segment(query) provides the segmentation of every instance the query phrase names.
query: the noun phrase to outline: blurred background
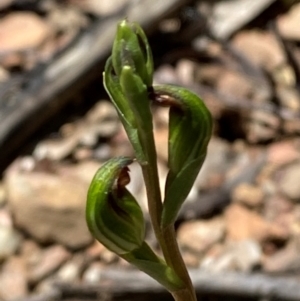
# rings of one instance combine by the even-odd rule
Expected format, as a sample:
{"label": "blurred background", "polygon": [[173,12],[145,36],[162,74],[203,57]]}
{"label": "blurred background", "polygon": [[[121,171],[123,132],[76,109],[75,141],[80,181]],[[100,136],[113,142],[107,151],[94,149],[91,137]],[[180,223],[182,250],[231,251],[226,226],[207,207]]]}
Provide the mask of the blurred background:
{"label": "blurred background", "polygon": [[[169,83],[187,87],[199,95],[211,110],[214,120],[214,133],[210,143],[206,161],[180,213],[176,226],[179,244],[185,261],[190,270],[200,300],[300,300],[300,155],[300,2],[291,0],[64,0],[0,0],[0,300],[44,301],[49,300],[173,300],[161,287],[94,241],[87,229],[84,216],[87,188],[96,170],[109,158],[121,155],[133,156],[133,152],[119,121],[116,112],[103,88],[102,81],[103,66],[111,50],[117,22],[126,17],[141,24],[148,35],[155,62],[155,83]],[[167,171],[168,109],[153,107],[154,124],[162,192]],[[131,181],[128,187],[139,201],[148,220],[145,191],[139,166],[134,164],[130,168]],[[158,248],[152,233],[149,229],[147,239],[153,248]]]}

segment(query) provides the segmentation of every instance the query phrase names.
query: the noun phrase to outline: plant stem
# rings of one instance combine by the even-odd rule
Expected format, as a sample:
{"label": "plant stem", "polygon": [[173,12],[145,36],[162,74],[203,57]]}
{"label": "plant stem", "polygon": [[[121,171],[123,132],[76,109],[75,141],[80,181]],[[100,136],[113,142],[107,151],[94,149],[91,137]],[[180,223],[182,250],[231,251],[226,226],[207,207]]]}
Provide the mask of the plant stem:
{"label": "plant stem", "polygon": [[[164,253],[164,256],[167,262],[174,270],[179,276],[186,285],[187,292],[183,292],[179,291],[180,292],[174,292],[173,295],[178,293],[178,300],[186,300],[197,301],[196,294],[185,264],[182,257],[176,238],[176,232],[175,234],[174,224],[162,229],[162,234],[163,240],[167,246],[165,247],[167,254]],[[179,296],[184,293],[184,298]],[[175,300],[177,300],[175,297],[174,295]]]}
{"label": "plant stem", "polygon": [[176,301],[197,301],[196,295],[189,275],[182,257],[177,243],[175,230],[173,225],[167,227],[161,230],[160,222],[163,208],[162,204],[157,166],[157,160],[154,140],[153,135],[147,135],[148,155],[148,163],[141,165],[142,169],[147,193],[149,214],[156,237],[160,245],[167,264],[174,270],[181,279],[185,285],[185,288],[171,293]]}

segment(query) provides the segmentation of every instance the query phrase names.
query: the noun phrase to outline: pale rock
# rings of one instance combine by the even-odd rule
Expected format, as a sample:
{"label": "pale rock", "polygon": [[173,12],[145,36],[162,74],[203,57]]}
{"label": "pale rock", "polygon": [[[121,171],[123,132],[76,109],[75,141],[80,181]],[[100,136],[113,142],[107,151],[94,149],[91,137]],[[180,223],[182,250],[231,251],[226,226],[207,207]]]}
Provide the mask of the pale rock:
{"label": "pale rock", "polygon": [[232,201],[237,203],[241,203],[253,208],[260,207],[263,203],[264,197],[264,193],[260,187],[247,183],[242,183],[235,187],[232,193]]}
{"label": "pale rock", "polygon": [[36,283],[47,277],[59,269],[62,264],[66,262],[70,258],[71,254],[63,247],[59,245],[54,245],[42,250],[36,260],[27,265],[28,267],[28,278],[31,283]]}
{"label": "pale rock", "polygon": [[51,32],[50,28],[44,20],[37,15],[31,12],[14,12],[7,15],[1,19],[0,24],[0,52],[5,53],[13,51],[22,51],[39,47],[47,38]]}
{"label": "pale rock", "polygon": [[222,248],[218,248],[217,252],[211,252],[206,255],[203,259],[200,265],[200,268],[211,272],[218,272],[235,271],[248,272],[252,270],[256,265],[260,264],[262,257],[262,251],[260,245],[256,241],[252,240],[244,240],[236,242],[229,242]]}
{"label": "pale rock", "polygon": [[189,85],[195,81],[195,72],[198,66],[197,65],[194,61],[186,59],[182,59],[177,62],[176,70],[177,76],[179,80],[182,84],[183,86],[188,85]]}
{"label": "pale rock", "polygon": [[155,130],[154,130],[155,132],[156,128],[160,129],[161,128],[167,128],[169,123],[169,108],[167,107],[156,107],[154,112],[153,115]]}
{"label": "pale rock", "polygon": [[82,271],[85,263],[87,262],[82,254],[76,254],[60,268],[56,275],[57,279],[59,279],[59,281],[73,283],[79,280]]}
{"label": "pale rock", "polygon": [[87,269],[84,273],[83,276],[83,281],[88,284],[98,284],[102,277],[103,265],[99,262],[93,262]]}
{"label": "pale rock", "polygon": [[188,250],[194,253],[198,254],[202,254],[215,244],[221,241],[225,233],[225,226],[223,218],[214,218],[216,219],[205,221],[206,220],[198,221],[192,221],[186,222],[181,225],[178,230],[178,242],[180,246],[183,250]]}
{"label": "pale rock", "polygon": [[6,261],[3,265],[0,274],[0,300],[12,300],[24,298],[28,295],[28,290],[27,275],[26,266],[22,258],[18,257],[12,257]]}
{"label": "pale rock", "polygon": [[279,190],[292,200],[299,202],[300,202],[300,187],[299,183],[300,173],[300,162],[288,166],[283,170],[281,170],[281,178],[278,184],[279,188]]}
{"label": "pale rock", "polygon": [[141,190],[143,186],[143,176],[141,168],[138,162],[133,162],[129,167],[130,183],[125,187],[135,196],[137,196]]}
{"label": "pale rock", "polygon": [[96,146],[98,143],[99,137],[106,138],[110,138],[118,132],[120,127],[119,119],[116,110],[110,102],[106,101],[100,101],[95,105],[94,105],[86,115],[84,119],[71,123],[64,124],[60,129],[61,138],[57,139],[46,139],[37,144],[33,153],[34,157],[39,160],[46,159],[57,161],[66,157],[72,153],[80,145],[89,148]]}
{"label": "pale rock", "polygon": [[98,1],[100,0],[69,0],[70,3],[75,5],[87,12],[91,13],[96,15],[105,16],[116,13],[125,6],[128,2],[128,0],[117,0],[119,1],[104,0]]}
{"label": "pale rock", "polygon": [[220,92],[230,94],[237,98],[245,98],[247,99],[251,97],[254,93],[256,88],[251,80],[242,74],[232,70],[228,70],[224,71],[223,69],[223,76],[220,77],[217,82],[217,87]]}
{"label": "pale rock", "polygon": [[296,135],[300,132],[300,120],[298,119],[294,119],[288,120],[288,119],[283,121],[282,128],[283,131],[287,136]]}
{"label": "pale rock", "polygon": [[164,83],[173,84],[178,83],[178,80],[177,75],[174,68],[170,65],[165,65],[167,64],[163,65],[158,68],[157,69],[154,74],[154,84],[160,84]]}
{"label": "pale rock", "polygon": [[102,143],[104,144],[100,144],[93,152],[93,157],[102,162],[103,162],[113,157],[112,154],[112,149],[110,145],[106,143]]}
{"label": "pale rock", "polygon": [[296,238],[290,242],[287,246],[274,254],[270,256],[265,257],[262,263],[263,270],[270,273],[283,273],[294,272],[299,271],[300,267],[300,244],[299,239]]}
{"label": "pale rock", "polygon": [[21,242],[21,235],[13,228],[13,224],[11,216],[6,209],[1,209],[0,212],[0,262],[5,259],[12,255],[17,251],[20,246]]}
{"label": "pale rock", "polygon": [[286,39],[294,40],[299,41],[300,39],[300,34],[299,30],[300,22],[299,23],[300,17],[300,3],[296,3],[298,4],[293,5],[290,10],[286,13],[278,17],[277,22],[278,28],[280,32],[281,35]]}
{"label": "pale rock", "polygon": [[19,247],[21,242],[21,238],[19,234],[11,227],[9,226],[5,226],[0,224],[0,262],[15,253]]}
{"label": "pale rock", "polygon": [[231,241],[238,241],[251,239],[256,240],[260,242],[270,239],[274,239],[278,240],[285,241],[289,238],[289,233],[287,229],[284,229],[279,225],[266,220],[259,214],[239,204],[236,203],[229,206],[225,212],[225,219],[227,236],[227,240]]}
{"label": "pale rock", "polygon": [[300,155],[299,146],[296,145],[300,143],[299,139],[295,139],[293,140],[285,140],[273,143],[268,147],[268,162],[272,164],[276,164],[277,167],[291,163],[296,160],[300,159]]}
{"label": "pale rock", "polygon": [[5,182],[9,205],[12,211],[17,225],[25,230],[39,241],[43,243],[52,242],[57,242],[72,248],[78,248],[89,244],[92,240],[91,234],[88,230],[85,219],[86,194],[91,180],[99,166],[97,162],[90,161],[75,165],[61,165],[52,167],[53,170],[41,170],[25,171],[20,168],[22,159],[14,162],[8,169],[5,176]]}
{"label": "pale rock", "polygon": [[225,141],[221,139],[215,138],[213,137],[210,141],[208,147],[207,155],[203,165],[197,178],[196,177],[195,185],[199,190],[202,189],[215,188],[220,186],[224,179],[226,171],[230,165],[231,161],[230,157],[232,153],[231,153],[229,144]]}
{"label": "pale rock", "polygon": [[156,129],[155,128],[154,134],[156,149],[158,158],[162,161],[164,162],[168,162],[168,128],[166,127],[160,127]]}
{"label": "pale rock", "polygon": [[210,29],[212,34],[217,38],[222,40],[226,40],[235,32],[243,27],[248,23],[253,20],[264,11],[267,7],[271,5],[275,0],[254,1],[252,0],[227,0],[225,1],[220,1],[214,2],[212,8],[212,12],[210,12]]}
{"label": "pale rock", "polygon": [[288,214],[292,212],[295,212],[294,207],[294,203],[282,195],[281,195],[276,194],[266,199],[266,201],[264,205],[263,214],[266,219],[273,221],[278,219],[282,215]]}
{"label": "pale rock", "polygon": [[242,53],[255,64],[268,70],[271,71],[285,62],[285,56],[274,36],[270,33],[265,31],[251,30],[245,31],[245,30],[238,33],[233,39],[233,46],[237,48]]}
{"label": "pale rock", "polygon": [[86,255],[89,260],[101,260],[101,262],[108,264],[115,262],[118,258],[118,256],[114,253],[107,249],[104,245],[97,241],[95,241],[94,244],[86,249],[85,252]]}
{"label": "pale rock", "polygon": [[77,148],[74,153],[74,159],[78,161],[90,160],[91,159],[94,157],[94,153],[92,149],[88,147],[83,146],[78,148]]}
{"label": "pale rock", "polygon": [[259,142],[266,141],[273,139],[276,137],[281,124],[280,117],[273,113],[261,110],[253,110],[250,115],[249,120],[246,126],[246,132],[247,138],[250,142],[255,143]]}

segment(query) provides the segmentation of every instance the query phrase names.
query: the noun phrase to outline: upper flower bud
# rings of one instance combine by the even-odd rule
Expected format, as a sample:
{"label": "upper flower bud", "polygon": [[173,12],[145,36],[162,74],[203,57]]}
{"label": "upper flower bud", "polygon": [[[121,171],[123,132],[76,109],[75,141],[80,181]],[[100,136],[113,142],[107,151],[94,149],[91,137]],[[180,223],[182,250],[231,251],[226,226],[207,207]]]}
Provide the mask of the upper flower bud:
{"label": "upper flower bud", "polygon": [[120,76],[122,71],[125,66],[130,66],[135,74],[140,77],[143,83],[148,87],[152,87],[153,75],[153,62],[151,50],[148,43],[146,36],[142,29],[138,24],[134,23],[130,23],[126,20],[122,20],[118,25],[116,36],[113,46],[112,55],[112,62],[115,73]]}

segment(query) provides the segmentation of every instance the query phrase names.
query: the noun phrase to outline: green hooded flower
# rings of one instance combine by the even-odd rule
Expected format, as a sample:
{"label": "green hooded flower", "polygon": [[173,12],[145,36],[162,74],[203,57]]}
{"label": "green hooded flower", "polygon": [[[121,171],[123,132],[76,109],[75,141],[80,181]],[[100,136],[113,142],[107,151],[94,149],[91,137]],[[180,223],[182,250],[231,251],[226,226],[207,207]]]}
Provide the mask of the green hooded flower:
{"label": "green hooded flower", "polygon": [[135,199],[125,187],[129,181],[128,166],[132,161],[132,159],[122,157],[118,158],[114,158],[105,163],[97,172],[92,181],[88,191],[86,210],[86,218],[89,229],[95,238],[112,251],[119,255],[127,253],[139,248],[142,244],[144,240],[145,230],[145,224],[143,214],[139,205]]}

